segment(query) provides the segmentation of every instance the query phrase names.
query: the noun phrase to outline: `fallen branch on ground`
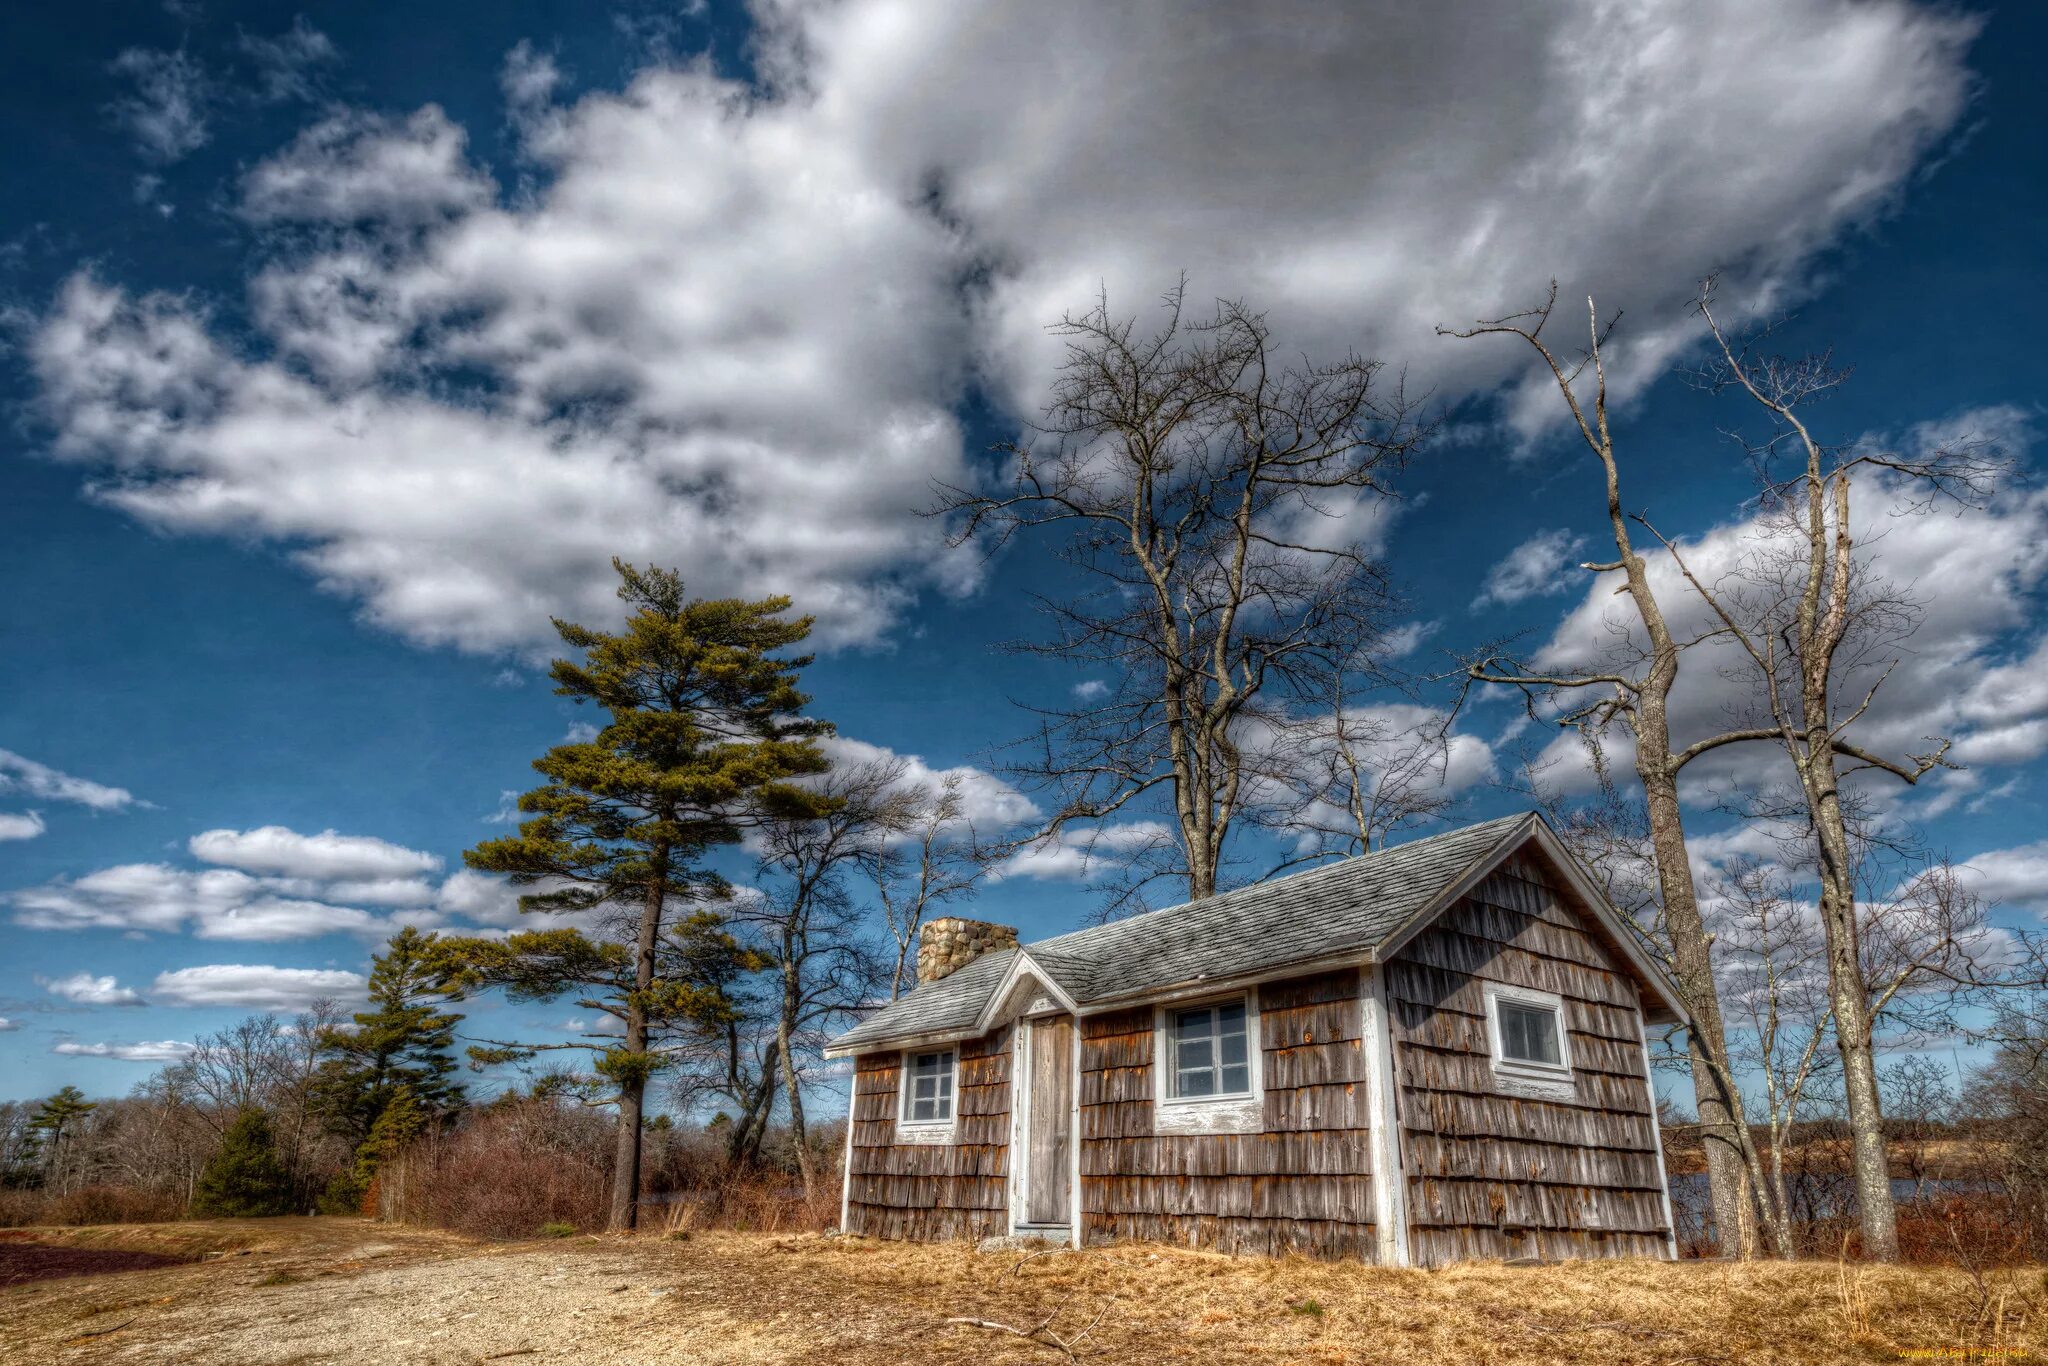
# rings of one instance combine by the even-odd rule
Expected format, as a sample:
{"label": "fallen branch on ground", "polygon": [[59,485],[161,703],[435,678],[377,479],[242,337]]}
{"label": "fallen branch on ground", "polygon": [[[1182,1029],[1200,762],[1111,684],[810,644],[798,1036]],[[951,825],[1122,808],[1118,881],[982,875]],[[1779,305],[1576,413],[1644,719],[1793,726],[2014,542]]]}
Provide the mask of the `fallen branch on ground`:
{"label": "fallen branch on ground", "polygon": [[1047,1346],[1062,1352],[1070,1362],[1078,1362],[1077,1348],[1099,1324],[1116,1301],[1116,1297],[1112,1296],[1089,1324],[1069,1339],[1063,1339],[1051,1331],[1049,1325],[1059,1312],[1058,1307],[1042,1321],[1028,1330],[995,1321],[969,1317],[949,1317],[946,1322],[1004,1333]]}

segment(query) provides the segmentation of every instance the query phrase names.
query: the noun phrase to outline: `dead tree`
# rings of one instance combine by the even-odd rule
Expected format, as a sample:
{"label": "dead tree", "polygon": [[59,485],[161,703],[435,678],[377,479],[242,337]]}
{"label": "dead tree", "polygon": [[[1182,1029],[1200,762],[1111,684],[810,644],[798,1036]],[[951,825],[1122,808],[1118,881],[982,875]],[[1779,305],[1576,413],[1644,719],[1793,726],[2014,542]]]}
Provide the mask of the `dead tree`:
{"label": "dead tree", "polygon": [[1270,794],[1255,811],[1256,822],[1293,842],[1293,851],[1273,872],[1302,863],[1367,853],[1382,847],[1394,833],[1441,815],[1452,803],[1445,789],[1454,744],[1445,712],[1414,705],[1359,706],[1350,704],[1342,678],[1333,680],[1333,696],[1323,709],[1283,721],[1258,747],[1261,781]]}
{"label": "dead tree", "polygon": [[1732,869],[1716,890],[1724,913],[1715,937],[1734,1017],[1749,1041],[1742,1060],[1762,1086],[1761,1121],[1765,1129],[1764,1170],[1757,1200],[1776,1255],[1791,1261],[1798,1256],[1786,1166],[1787,1149],[1814,1086],[1828,1071],[1830,1056],[1825,1048],[1832,1017],[1826,986],[1825,945],[1816,922],[1792,896],[1780,871],[1758,860],[1745,860]]}
{"label": "dead tree", "polygon": [[994,549],[1020,533],[1048,532],[1087,588],[1036,600],[1054,627],[1048,639],[1017,643],[1016,650],[1089,664],[1108,692],[1071,709],[1045,709],[1021,773],[1059,798],[1043,836],[1137,810],[1163,792],[1174,828],[1173,858],[1145,875],[1181,877],[1192,899],[1215,893],[1232,831],[1257,793],[1244,751],[1249,727],[1327,698],[1333,676],[1370,674],[1396,604],[1370,542],[1372,511],[1421,437],[1398,384],[1387,390],[1380,362],[1349,356],[1331,365],[1282,364],[1262,315],[1229,301],[1198,322],[1185,314],[1184,283],[1165,296],[1163,322],[1152,332],[1110,313],[1106,299],[1052,329],[1068,343],[1043,419],[1032,438],[1008,445],[1007,487],[991,494],[942,485],[938,512],[959,518],[956,543],[979,539]]}
{"label": "dead tree", "polygon": [[758,830],[760,897],[742,904],[735,916],[776,976],[774,1049],[779,1060],[793,1146],[807,1199],[813,1194],[817,1176],[808,1140],[800,1056],[814,1050],[829,1025],[846,1017],[877,989],[881,970],[867,943],[867,910],[852,894],[850,882],[872,880],[884,841],[908,829],[914,810],[911,797],[902,790],[903,762],[886,760],[837,768],[812,786],[824,800],[821,813],[770,819]]}
{"label": "dead tree", "polygon": [[936,788],[910,792],[900,839],[883,841],[872,864],[876,893],[895,949],[890,980],[890,1000],[901,995],[924,920],[931,911],[972,896],[987,868],[972,824],[966,820],[960,777],[948,774]]}
{"label": "dead tree", "polygon": [[[1712,1205],[1725,1248],[1753,1256],[1757,1243],[1752,1182],[1759,1165],[1744,1119],[1741,1093],[1733,1078],[1709,942],[1687,856],[1678,782],[1685,765],[1723,746],[1757,738],[1752,731],[1733,730],[1682,743],[1671,736],[1669,708],[1687,641],[1675,636],[1634,539],[1622,497],[1619,459],[1609,422],[1607,377],[1602,350],[1610,329],[1588,298],[1588,344],[1582,355],[1561,357],[1542,335],[1558,299],[1554,282],[1546,302],[1536,309],[1441,334],[1464,338],[1497,334],[1516,338],[1534,350],[1547,369],[1584,445],[1594,455],[1603,478],[1607,519],[1616,558],[1583,566],[1593,573],[1616,573],[1641,625],[1641,641],[1629,633],[1620,647],[1630,655],[1608,669],[1542,669],[1494,652],[1469,662],[1471,681],[1521,689],[1535,718],[1552,702],[1585,691],[1592,700],[1566,703],[1555,723],[1582,731],[1595,745],[1603,729],[1618,723],[1631,732],[1656,871],[1658,908],[1673,975],[1692,1020],[1687,1043],[1697,1112],[1706,1149]],[[1581,380],[1591,383],[1590,403],[1579,396]]]}
{"label": "dead tree", "polygon": [[1706,388],[1744,393],[1768,415],[1770,434],[1745,446],[1761,483],[1763,510],[1757,550],[1731,582],[1708,583],[1688,565],[1679,546],[1658,537],[1714,617],[1717,632],[1736,643],[1752,664],[1766,713],[1756,726],[1736,735],[1776,741],[1791,762],[1817,852],[1821,923],[1827,935],[1830,993],[1851,1131],[1864,1250],[1872,1259],[1894,1260],[1898,1244],[1882,1131],[1882,1105],[1873,1053],[1870,995],[1859,946],[1855,856],[1842,794],[1842,778],[1858,771],[1886,775],[1910,785],[1945,762],[1949,741],[1931,739],[1928,752],[1895,759],[1866,749],[1846,734],[1869,710],[1898,657],[1885,655],[1910,629],[1911,605],[1876,581],[1859,558],[1851,514],[1858,479],[1904,486],[1920,510],[1936,496],[1963,498],[1985,491],[1997,461],[1971,442],[1918,455],[1823,445],[1800,414],[1802,406],[1834,389],[1845,376],[1825,355],[1786,358],[1735,347],[1713,314],[1712,280],[1707,282],[1696,305],[1716,348],[1716,360],[1701,376]]}

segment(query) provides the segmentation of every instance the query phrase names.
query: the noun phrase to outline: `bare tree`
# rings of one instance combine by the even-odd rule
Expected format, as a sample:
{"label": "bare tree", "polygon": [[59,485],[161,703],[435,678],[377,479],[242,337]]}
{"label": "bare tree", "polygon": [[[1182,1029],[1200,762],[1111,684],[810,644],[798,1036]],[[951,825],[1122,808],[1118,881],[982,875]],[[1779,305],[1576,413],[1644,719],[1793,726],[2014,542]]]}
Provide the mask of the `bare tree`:
{"label": "bare tree", "polygon": [[[1671,735],[1670,700],[1689,641],[1675,635],[1634,538],[1622,493],[1620,462],[1609,420],[1607,373],[1602,350],[1612,328],[1588,298],[1588,341],[1583,353],[1560,355],[1542,335],[1553,314],[1558,295],[1554,281],[1545,304],[1531,310],[1440,333],[1461,338],[1501,335],[1518,339],[1534,351],[1550,375],[1580,439],[1597,461],[1604,483],[1606,518],[1617,557],[1583,567],[1595,573],[1617,573],[1642,629],[1617,638],[1608,668],[1540,669],[1501,651],[1484,652],[1467,666],[1472,681],[1522,689],[1531,716],[1581,731],[1595,747],[1608,726],[1623,725],[1634,740],[1634,768],[1643,789],[1644,813],[1657,880],[1656,910],[1674,979],[1692,1019],[1687,1041],[1696,1109],[1705,1145],[1714,1215],[1725,1248],[1750,1257],[1758,1248],[1751,1175],[1757,1166],[1732,1068],[1707,934],[1687,854],[1678,785],[1684,766],[1725,745],[1758,738],[1753,729],[1733,729],[1683,743]],[[1591,700],[1568,701],[1551,717],[1544,709],[1583,690]],[[1582,382],[1592,391],[1582,400]]]}
{"label": "bare tree", "polygon": [[823,800],[823,814],[777,817],[761,826],[758,868],[765,884],[760,899],[744,905],[736,919],[752,927],[778,979],[775,1041],[789,1113],[790,1134],[807,1198],[813,1193],[817,1176],[806,1129],[800,1054],[816,1050],[826,1026],[847,1016],[874,992],[882,972],[866,941],[867,914],[851,892],[850,880],[873,881],[883,843],[911,827],[916,799],[903,790],[904,766],[900,760],[862,763],[835,770],[812,786]]}
{"label": "bare tree", "polygon": [[1730,737],[1774,740],[1791,761],[1818,857],[1819,915],[1827,937],[1830,992],[1852,1139],[1864,1253],[1882,1261],[1897,1257],[1897,1234],[1882,1131],[1882,1104],[1873,1054],[1871,1001],[1859,944],[1855,853],[1842,793],[1843,776],[1860,771],[1886,775],[1910,785],[1946,761],[1947,740],[1932,741],[1929,751],[1897,760],[1853,742],[1846,732],[1866,715],[1898,659],[1895,648],[1910,629],[1911,603],[1876,580],[1858,556],[1850,502],[1859,478],[1913,486],[1920,510],[1936,495],[1964,497],[1983,492],[1998,463],[1970,442],[1919,455],[1823,445],[1799,411],[1845,378],[1826,355],[1786,358],[1735,346],[1714,316],[1711,279],[1696,304],[1715,345],[1717,359],[1701,376],[1706,388],[1744,393],[1768,415],[1770,434],[1745,446],[1762,484],[1763,518],[1758,547],[1733,582],[1706,583],[1687,563],[1678,545],[1658,537],[1715,619],[1715,633],[1735,642],[1753,663],[1766,714]]}
{"label": "bare tree", "polygon": [[333,1147],[316,1113],[313,1080],[323,1059],[321,1044],[324,1034],[341,1024],[346,1017],[338,1002],[328,997],[315,1000],[282,1030],[282,1047],[269,1101],[279,1153],[292,1182],[295,1198],[304,1209],[313,1198],[315,1173],[324,1166],[322,1146]]}
{"label": "bare tree", "polygon": [[1248,723],[1328,698],[1332,676],[1369,673],[1396,603],[1371,547],[1370,522],[1388,474],[1403,464],[1421,437],[1398,385],[1386,392],[1382,363],[1351,356],[1330,365],[1280,364],[1264,317],[1237,302],[1220,302],[1205,320],[1186,315],[1184,282],[1165,297],[1163,322],[1151,332],[1110,313],[1107,300],[1054,326],[1067,351],[1035,438],[1008,445],[1008,488],[992,495],[942,485],[939,512],[961,516],[957,542],[981,538],[997,547],[1026,530],[1060,536],[1060,557],[1088,582],[1085,592],[1037,600],[1054,627],[1050,638],[1014,648],[1093,665],[1108,692],[1075,708],[1043,710],[1031,757],[1017,768],[1059,797],[1045,834],[1108,818],[1164,793],[1173,824],[1173,858],[1147,874],[1180,877],[1191,899],[1215,893],[1233,830],[1254,792],[1244,750]]}
{"label": "bare tree", "polygon": [[2019,947],[2029,985],[2000,995],[1995,1001],[1992,1020],[1980,1036],[1994,1048],[1991,1061],[1975,1076],[1972,1094],[1999,1126],[2004,1184],[2018,1214],[2037,1231],[2048,1222],[2048,942],[2033,933],[2022,937]]}
{"label": "bare tree", "polygon": [[1453,747],[1446,713],[1413,704],[1351,706],[1341,676],[1332,679],[1332,698],[1323,710],[1281,720],[1258,748],[1261,781],[1272,790],[1253,812],[1258,823],[1291,840],[1294,849],[1280,868],[1333,857],[1346,857],[1379,850],[1394,833],[1437,817],[1452,805],[1446,788]]}
{"label": "bare tree", "polygon": [[922,926],[931,911],[973,896],[989,864],[967,819],[959,775],[947,774],[937,787],[913,792],[899,839],[885,840],[876,852],[873,869],[876,892],[895,950],[890,979],[890,1000],[896,1000],[902,992]]}
{"label": "bare tree", "polygon": [[169,1093],[189,1103],[218,1136],[242,1110],[266,1105],[289,1071],[293,1045],[285,1027],[271,1014],[250,1015],[223,1030],[199,1037],[188,1056],[164,1070]]}
{"label": "bare tree", "polygon": [[1761,1117],[1766,1129],[1764,1173],[1758,1184],[1759,1206],[1778,1256],[1790,1260],[1798,1255],[1787,1169],[1787,1150],[1798,1123],[1806,1117],[1813,1087],[1829,1069],[1830,1055],[1825,1048],[1832,1020],[1826,985],[1825,944],[1817,923],[1791,894],[1779,869],[1751,858],[1734,866],[1716,889],[1725,912],[1715,939],[1735,1017],[1748,1037],[1749,1048],[1735,1050],[1762,1086]]}

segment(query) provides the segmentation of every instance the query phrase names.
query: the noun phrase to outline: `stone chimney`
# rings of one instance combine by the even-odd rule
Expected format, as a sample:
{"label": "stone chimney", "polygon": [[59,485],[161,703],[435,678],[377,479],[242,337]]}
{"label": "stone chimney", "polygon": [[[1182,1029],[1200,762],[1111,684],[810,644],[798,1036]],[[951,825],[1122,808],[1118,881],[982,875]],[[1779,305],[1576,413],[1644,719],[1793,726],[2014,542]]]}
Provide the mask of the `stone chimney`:
{"label": "stone chimney", "polygon": [[1018,934],[1016,928],[963,918],[943,917],[927,921],[921,928],[917,958],[917,979],[920,984],[940,981],[985,952],[1018,946]]}

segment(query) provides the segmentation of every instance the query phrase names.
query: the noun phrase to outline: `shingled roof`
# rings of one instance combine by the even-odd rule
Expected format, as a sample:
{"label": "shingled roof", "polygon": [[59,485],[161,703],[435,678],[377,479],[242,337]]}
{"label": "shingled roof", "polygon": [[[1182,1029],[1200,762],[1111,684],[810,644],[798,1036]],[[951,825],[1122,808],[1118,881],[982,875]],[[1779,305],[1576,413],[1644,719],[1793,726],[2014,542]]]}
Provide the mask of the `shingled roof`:
{"label": "shingled roof", "polygon": [[[1546,827],[1535,813],[1521,813],[1418,840],[1185,904],[983,955],[937,983],[923,984],[832,1041],[827,1051],[838,1056],[894,1041],[971,1032],[1020,953],[1078,1007],[1206,979],[1221,980],[1356,951],[1362,957],[1386,943],[1474,868],[1489,864]],[[1651,968],[1652,985],[1668,996],[1668,985]]]}

